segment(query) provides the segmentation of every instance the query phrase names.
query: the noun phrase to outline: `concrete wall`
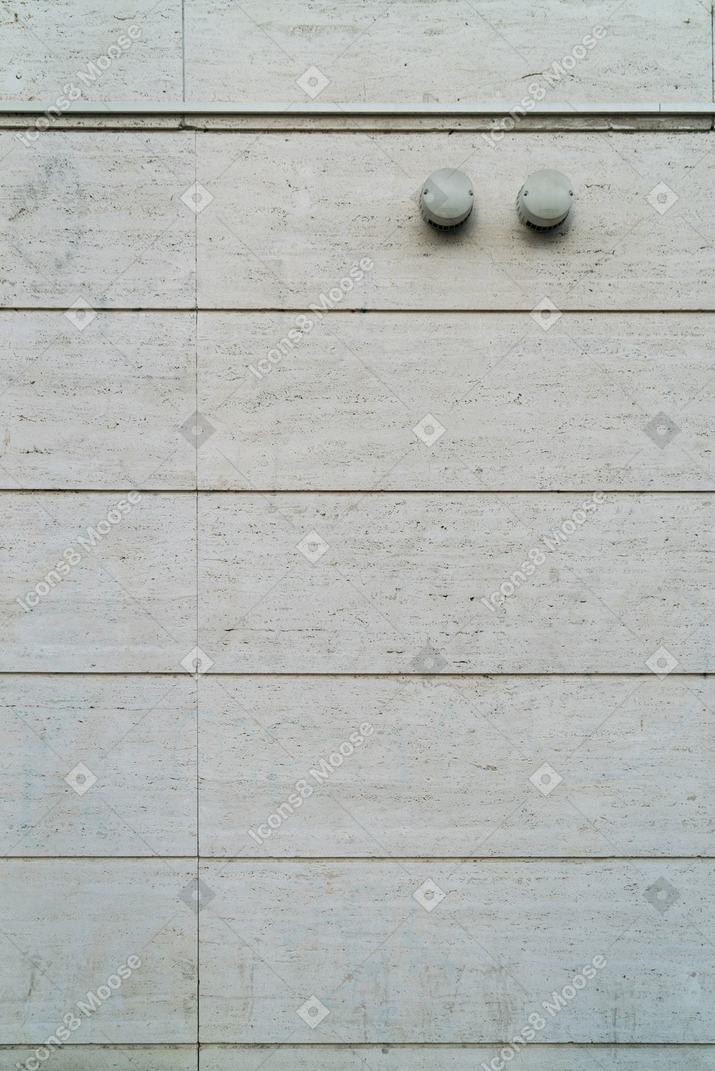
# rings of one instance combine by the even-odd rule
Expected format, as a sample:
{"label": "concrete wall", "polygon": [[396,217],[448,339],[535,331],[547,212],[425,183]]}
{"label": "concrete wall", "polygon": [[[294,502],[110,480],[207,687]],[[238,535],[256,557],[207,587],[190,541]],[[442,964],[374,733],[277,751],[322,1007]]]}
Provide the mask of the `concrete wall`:
{"label": "concrete wall", "polygon": [[[592,119],[577,105],[712,101],[712,10],[699,0],[567,3],[560,0],[397,0],[393,3],[170,0],[15,0],[0,11],[1,98],[52,101],[79,85],[83,101],[282,102],[274,117],[73,116],[62,104],[47,131],[28,117],[0,113],[0,698],[5,762],[0,765],[0,1064],[147,1071],[468,1071],[496,1060],[529,1071],[711,1071],[715,1066],[713,735],[713,299],[715,162],[710,116]],[[529,118],[492,144],[487,120],[409,113],[390,118],[293,115],[290,104],[367,102],[516,104],[536,86],[574,116]],[[548,164],[568,172],[578,194],[570,221],[553,236],[534,236],[519,225],[512,202],[529,171]],[[476,215],[459,233],[436,234],[421,222],[416,198],[425,175],[441,165],[464,167],[475,182]],[[322,300],[363,260],[362,276],[324,311]]]}

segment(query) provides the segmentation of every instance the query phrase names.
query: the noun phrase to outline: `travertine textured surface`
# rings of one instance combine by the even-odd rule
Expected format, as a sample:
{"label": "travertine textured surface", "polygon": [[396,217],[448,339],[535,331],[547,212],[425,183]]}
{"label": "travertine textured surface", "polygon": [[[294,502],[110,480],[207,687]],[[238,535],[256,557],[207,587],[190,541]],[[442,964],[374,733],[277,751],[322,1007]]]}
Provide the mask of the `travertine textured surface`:
{"label": "travertine textured surface", "polygon": [[195,1036],[196,952],[195,911],[180,898],[181,891],[196,877],[196,865],[181,859],[118,860],[39,859],[31,861],[7,860],[3,865],[5,894],[0,909],[4,964],[0,982],[3,1009],[1,1038],[4,1043],[39,1045],[53,1034],[67,1012],[77,1013],[76,1001],[87,1001],[87,991],[94,992],[133,955],[142,962],[120,988],[110,986],[110,996],[87,1017],[82,1013],[81,1025],[73,1035],[77,1043],[136,1042],[191,1041]]}
{"label": "travertine textured surface", "polygon": [[[143,493],[127,514],[117,507],[128,503],[127,494],[37,493],[6,492],[0,496],[0,537],[5,563],[0,589],[5,612],[1,625],[3,671],[109,672],[114,671],[181,672],[180,662],[195,644],[195,503],[190,495]],[[66,574],[55,567],[63,561],[71,567]]]}
{"label": "travertine textured surface", "polygon": [[0,280],[0,300],[4,306],[48,306],[66,309],[80,299],[94,307],[171,307],[192,305],[194,298],[194,212],[180,198],[194,184],[193,134],[185,133],[47,131],[28,147],[9,131],[0,132],[0,193],[5,221],[0,241],[3,270]]}
{"label": "travertine textured surface", "polygon": [[[701,672],[711,668],[713,591],[705,579],[709,574],[715,500],[711,494],[657,495],[612,494],[596,504],[590,495],[354,494],[200,495],[199,644],[215,662],[215,672],[401,673],[436,669],[425,661],[425,648],[438,654],[437,670],[476,673],[642,672],[647,660],[663,645],[682,671]],[[298,547],[306,539],[313,562]],[[490,608],[481,601],[499,595]]]}
{"label": "travertine textured surface", "polygon": [[[196,1048],[188,1045],[182,1046],[122,1046],[94,1045],[90,1048],[79,1049],[75,1046],[53,1051],[53,1066],[59,1071],[76,1071],[79,1062],[87,1058],[89,1052],[93,1071],[126,1071],[128,1060],[134,1071],[198,1071],[198,1057]],[[8,1066],[13,1068],[32,1054],[28,1045],[20,1047],[0,1047],[0,1059],[8,1060]]]}
{"label": "travertine textured surface", "polygon": [[[342,307],[395,309],[532,309],[546,298],[562,309],[712,309],[713,227],[710,208],[715,190],[715,159],[710,153],[712,134],[545,134],[530,138],[515,134],[491,146],[481,134],[344,135],[215,133],[198,136],[198,178],[214,199],[198,216],[199,301],[206,307],[305,308],[339,286],[355,263],[368,256],[376,266],[336,303]],[[547,164],[567,173],[575,186],[575,205],[566,223],[546,239],[523,228],[516,215],[513,202],[526,177]],[[416,198],[425,176],[444,165],[463,168],[475,182],[475,212],[466,225],[453,233],[437,232],[423,225]]]}
{"label": "travertine textured surface", "polygon": [[[234,1071],[237,1060],[245,1071],[258,1071],[262,1064],[276,1071],[361,1071],[366,1065],[378,1071],[432,1071],[436,1064],[444,1071],[470,1071],[499,1054],[495,1046],[439,1046],[438,1050],[428,1046],[328,1046],[284,1045],[280,1047],[216,1046],[202,1047],[201,1066],[207,1071]],[[529,1071],[594,1071],[594,1057],[613,1071],[711,1071],[714,1052],[709,1046],[602,1046],[594,1053],[594,1046],[558,1045],[542,1044],[520,1053],[521,1065]],[[100,1071],[105,1071],[104,1065],[96,1064]]]}
{"label": "travertine textured surface", "polygon": [[[482,1061],[494,1058],[495,1046],[440,1046],[438,1054],[433,1047],[414,1045],[380,1045],[355,1047],[332,1045],[289,1045],[277,1046],[247,1046],[203,1045],[201,1051],[201,1067],[206,1071],[234,1071],[237,1065],[246,1071],[257,1071],[266,1064],[276,1071],[363,1071],[365,1064],[380,1071],[433,1071],[436,1059],[445,1071],[470,1071]],[[599,1047],[598,1058],[614,1071],[712,1071],[713,1049],[708,1046],[685,1045],[672,1047],[619,1045]],[[188,1046],[97,1046],[91,1048],[92,1068],[96,1071],[123,1071],[129,1059],[135,1071],[197,1071],[197,1052]],[[523,1052],[522,1065],[530,1071],[592,1071],[594,1058],[593,1046],[543,1044]],[[53,1064],[61,1071],[75,1071],[80,1054],[75,1047],[53,1053]],[[2,1057],[15,1062],[26,1058],[29,1050],[25,1047],[0,1047]]]}
{"label": "travertine textured surface", "polygon": [[[160,0],[115,0],[109,7],[94,0],[18,0],[5,6],[0,17],[1,99],[55,101],[69,83],[80,88],[83,100],[182,100],[182,50],[185,57],[186,99],[196,101],[371,101],[422,102],[489,101],[512,107],[536,84],[549,100],[572,102],[705,100],[711,93],[711,29],[708,8],[696,0],[672,0],[655,6],[646,0],[631,0],[617,7],[604,0],[575,5],[556,0],[480,0],[479,4],[446,0],[412,0],[395,4],[310,0],[251,0],[238,6],[228,0]],[[95,62],[133,26],[140,34],[105,68]],[[556,62],[562,65],[554,82],[543,78]],[[304,74],[315,66],[321,77],[307,82]],[[594,45],[593,29],[601,26],[603,35]]]}
{"label": "travertine textured surface", "polygon": [[[97,0],[13,0],[0,8],[0,97],[6,100],[55,102],[72,85],[82,92],[78,100],[181,100],[182,68],[182,0],[112,0],[111,4]],[[128,32],[133,26],[140,32],[131,38]],[[100,57],[107,57],[111,61],[106,67]]]}
{"label": "travertine textured surface", "polygon": [[[121,1071],[502,1071],[512,1061],[524,1071],[706,1071],[715,1069],[713,694],[713,203],[715,168],[710,114],[587,117],[580,103],[707,104],[713,91],[712,6],[699,0],[399,0],[240,0],[8,0],[0,5],[0,99],[60,101],[78,83],[82,101],[283,101],[286,115],[97,117],[3,118],[0,134],[0,813],[0,1068]],[[497,103],[505,112],[528,97],[573,108],[555,128],[532,116],[493,141],[482,118],[296,116],[302,102]],[[425,176],[440,166],[462,166],[473,180],[477,207],[469,226],[449,235],[427,229],[415,203]],[[549,237],[519,225],[513,201],[525,177],[543,165],[567,171],[576,191],[570,220]],[[606,32],[592,48],[580,42],[599,23]],[[567,58],[553,85],[543,73]]]}
{"label": "travertine textured surface", "polygon": [[[0,313],[0,332],[7,357],[0,372],[0,409],[4,430],[0,456],[0,486],[67,489],[144,487],[169,490],[194,488],[213,489],[280,489],[545,490],[594,486],[635,490],[707,489],[712,485],[712,317],[707,314],[564,314],[547,333],[529,314],[377,314],[324,317],[265,371],[267,359],[294,326],[295,314],[201,312],[197,326],[192,312],[100,313],[80,332],[58,311]],[[197,407],[210,426],[197,455],[187,428]],[[430,413],[444,430],[431,444],[414,431]],[[652,428],[663,415],[676,426],[664,444]]]}
{"label": "travertine textured surface", "polygon": [[[502,1042],[506,1017],[516,1029],[599,954],[607,963],[548,1023],[548,1040],[561,1042],[708,1041],[713,1026],[704,1012],[715,998],[710,945],[705,935],[713,924],[713,861],[685,862],[639,861],[422,862],[385,859],[361,866],[335,861],[296,863],[242,861],[204,865],[202,875],[217,895],[202,913],[202,1039],[216,1041],[309,1041],[312,1030],[293,1010],[314,993],[331,1013],[319,1024],[323,1041],[406,1041],[418,1032],[425,1042],[460,1041]],[[643,894],[662,875],[682,894],[665,919]],[[446,895],[429,913],[412,896],[426,880],[433,880]]]}
{"label": "travertine textured surface", "polygon": [[[189,677],[26,675],[6,677],[0,692],[5,754],[0,794],[3,856],[112,856],[191,855],[196,848],[196,763],[195,684]],[[78,795],[64,779],[81,761],[96,780],[86,794]],[[22,807],[17,807],[17,787],[21,785]]]}
{"label": "travertine textured surface", "polygon": [[[295,314],[215,312],[199,315],[198,407],[216,429],[197,454],[202,489],[387,489],[540,490],[588,487],[676,490],[710,488],[713,484],[712,408],[715,383],[710,342],[714,318],[706,314],[565,314],[546,332],[529,314],[375,314],[314,317],[311,330],[291,344]],[[436,419],[439,437],[429,444],[414,431],[429,413]],[[662,444],[651,422],[663,414],[678,427]],[[267,360],[284,339],[284,356],[273,365]]]}
{"label": "travertine textured surface", "polygon": [[185,489],[195,487],[195,450],[180,431],[195,410],[195,355],[194,318],[191,313],[100,313],[80,331],[60,312],[5,312],[0,313],[0,341],[5,357],[0,374],[0,415],[4,432],[0,456],[0,486],[10,489],[19,487],[86,489],[148,488]]}
{"label": "travertine textured surface", "polygon": [[[187,95],[189,100],[212,101],[265,100],[303,102],[319,89],[318,101],[495,101],[511,106],[522,99],[533,81],[548,89],[548,99],[573,102],[596,101],[692,100],[710,97],[711,31],[708,8],[696,0],[669,0],[665,3],[631,0],[618,7],[606,0],[572,4],[557,0],[478,0],[411,0],[394,4],[357,0],[253,0],[237,5],[229,0],[186,0]],[[580,47],[584,37],[600,24],[607,35],[552,86],[539,75]],[[324,77],[304,89],[297,81],[314,65]]]}
{"label": "travertine textured surface", "polygon": [[[661,681],[651,674],[641,677],[337,678],[204,677],[199,690],[201,774],[200,849],[205,856],[535,856],[709,854],[715,827],[711,816],[710,761],[714,696],[711,682],[672,675]],[[267,819],[288,797],[299,778],[306,778],[315,792],[276,829],[266,832]],[[547,761],[564,780],[545,798],[528,778]],[[351,750],[350,737],[367,720],[374,730]],[[320,761],[332,754],[340,765],[326,776]],[[262,825],[261,844],[247,832]]]}
{"label": "travertine textured surface", "polygon": [[[66,308],[81,299],[96,308],[189,308],[195,301],[195,271],[198,264],[198,301],[205,308],[325,308],[321,293],[340,308],[424,309],[533,309],[545,300],[563,309],[712,309],[712,223],[708,209],[715,190],[715,164],[709,151],[712,134],[545,134],[530,138],[515,133],[492,147],[481,134],[292,134],[72,131],[52,130],[27,148],[9,131],[2,132],[2,192],[10,228],[0,246],[6,268],[0,283],[0,298],[7,304]],[[528,232],[518,221],[512,201],[525,178],[547,160],[571,175],[577,199],[568,223],[547,238]],[[466,168],[475,182],[476,215],[454,235],[434,232],[421,221],[415,197],[425,176],[445,163]],[[375,265],[350,287],[350,270],[365,258]],[[544,330],[556,328],[547,315]]]}

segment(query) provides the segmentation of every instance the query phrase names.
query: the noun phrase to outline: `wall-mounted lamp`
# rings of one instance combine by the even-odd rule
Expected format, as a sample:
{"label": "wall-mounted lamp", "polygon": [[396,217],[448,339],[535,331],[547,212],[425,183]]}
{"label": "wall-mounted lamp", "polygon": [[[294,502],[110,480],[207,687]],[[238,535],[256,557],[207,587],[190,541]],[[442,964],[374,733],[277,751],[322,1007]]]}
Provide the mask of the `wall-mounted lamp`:
{"label": "wall-mounted lamp", "polygon": [[452,229],[463,223],[471,214],[474,203],[473,185],[467,175],[460,171],[452,168],[442,168],[431,174],[424,184],[420,196],[420,206],[421,214],[428,224],[437,229]]}
{"label": "wall-mounted lamp", "polygon": [[529,228],[538,231],[549,231],[559,226],[566,218],[573,203],[573,186],[569,179],[559,171],[544,168],[532,174],[519,192],[516,203],[519,219]]}

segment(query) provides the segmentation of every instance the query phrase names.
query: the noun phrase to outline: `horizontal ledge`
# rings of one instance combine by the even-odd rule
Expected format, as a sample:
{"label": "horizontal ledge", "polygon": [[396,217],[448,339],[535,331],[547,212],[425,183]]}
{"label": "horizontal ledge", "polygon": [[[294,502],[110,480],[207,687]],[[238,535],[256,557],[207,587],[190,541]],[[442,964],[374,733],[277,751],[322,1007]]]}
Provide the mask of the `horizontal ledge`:
{"label": "horizontal ledge", "polygon": [[[505,116],[519,107],[518,103],[395,103],[385,102],[379,103],[351,102],[342,104],[333,102],[192,102],[142,101],[128,102],[106,101],[77,101],[60,111],[66,115],[210,115],[254,116],[258,115],[347,116]],[[715,102],[654,103],[554,103],[537,103],[527,115],[552,115],[599,116],[615,114],[627,114],[641,116],[677,115],[715,115]],[[0,113],[13,114],[41,115],[49,109],[60,110],[54,102],[30,101],[0,101]]]}
{"label": "horizontal ledge", "polygon": [[200,865],[222,863],[237,863],[256,864],[268,862],[281,864],[296,863],[401,863],[430,864],[460,862],[499,863],[532,863],[567,862],[572,863],[615,862],[628,863],[636,861],[647,862],[715,862],[715,856],[695,855],[684,855],[672,856],[664,855],[540,856],[459,855],[451,856],[411,855],[407,856],[387,855],[343,856],[269,856],[251,855],[241,856],[219,855],[214,856],[196,855],[65,855],[0,855],[0,862],[55,862],[59,861],[88,862],[133,861],[194,862]]}
{"label": "horizontal ledge", "polygon": [[[61,1046],[66,1050],[109,1050],[180,1049],[191,1052],[203,1049],[223,1049],[239,1052],[273,1049],[334,1049],[344,1053],[354,1049],[376,1050],[383,1046],[393,1049],[471,1049],[481,1051],[511,1044],[511,1040],[497,1041],[143,1041],[108,1041],[66,1042]],[[542,1041],[534,1040],[529,1044],[540,1049],[696,1049],[715,1049],[715,1042],[709,1041]],[[32,1049],[45,1046],[46,1039],[38,1042],[30,1041],[3,1043],[0,1047],[0,1052],[14,1052],[20,1049]]]}

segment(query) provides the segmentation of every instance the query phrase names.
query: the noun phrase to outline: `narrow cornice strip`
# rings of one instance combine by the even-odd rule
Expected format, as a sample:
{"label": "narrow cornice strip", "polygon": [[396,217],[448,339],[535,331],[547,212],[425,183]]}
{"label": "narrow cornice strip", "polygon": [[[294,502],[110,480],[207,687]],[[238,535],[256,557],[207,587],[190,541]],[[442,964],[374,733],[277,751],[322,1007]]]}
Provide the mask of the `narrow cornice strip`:
{"label": "narrow cornice strip", "polygon": [[[498,103],[347,103],[343,104],[311,102],[302,103],[242,102],[225,103],[215,102],[193,102],[141,101],[127,102],[77,101],[62,112],[66,115],[215,115],[252,116],[256,115],[347,116],[503,116],[518,108],[518,104]],[[715,103],[707,102],[685,103],[599,103],[587,104],[541,103],[529,110],[526,115],[597,116],[621,114],[650,117],[662,115],[700,116],[715,115]],[[57,105],[52,102],[30,101],[0,101],[0,114],[41,115],[51,108],[57,113]]]}

